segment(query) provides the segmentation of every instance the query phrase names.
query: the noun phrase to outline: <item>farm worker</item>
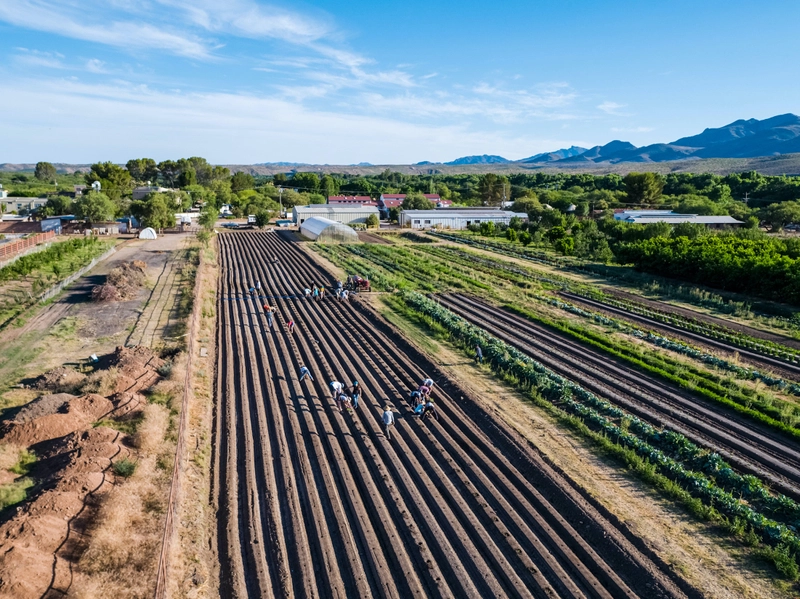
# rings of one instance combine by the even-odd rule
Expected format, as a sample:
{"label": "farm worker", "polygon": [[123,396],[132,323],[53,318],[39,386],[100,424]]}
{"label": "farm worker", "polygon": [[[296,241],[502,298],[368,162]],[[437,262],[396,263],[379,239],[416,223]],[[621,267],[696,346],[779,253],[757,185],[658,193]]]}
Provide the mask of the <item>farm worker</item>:
{"label": "farm worker", "polygon": [[288,333],[293,334],[295,326],[295,322],[292,320],[290,320],[287,324]]}
{"label": "farm worker", "polygon": [[332,393],[332,397],[334,401],[337,399],[338,395],[342,393],[343,389],[342,383],[335,381],[331,381],[330,386]]}
{"label": "farm worker", "polygon": [[342,292],[342,300],[346,302],[348,301],[350,292],[346,289],[345,288]]}
{"label": "farm worker", "polygon": [[267,319],[268,325],[271,328],[273,324],[273,311],[274,309],[268,304],[264,304],[263,309],[265,310]]}
{"label": "farm worker", "polygon": [[251,295],[255,294],[255,288],[251,286],[249,289],[249,294]]}
{"label": "farm worker", "polygon": [[314,284],[313,291],[313,296],[315,301],[317,301],[319,297],[319,288],[315,285]]}
{"label": "farm worker", "polygon": [[278,263],[278,260],[277,256],[273,256],[273,260],[271,261],[275,264]]}
{"label": "farm worker", "polygon": [[438,413],[432,401],[428,400],[424,405],[424,407],[420,417],[420,419],[424,419],[428,416],[432,414],[435,420],[439,420]]}
{"label": "farm worker", "polygon": [[341,280],[337,280],[335,284],[335,286],[337,290],[341,290],[343,286],[342,282]]}
{"label": "farm worker", "polygon": [[483,357],[483,353],[481,348],[478,344],[475,347],[475,359],[478,364],[482,364]]}
{"label": "farm worker", "polygon": [[421,401],[414,409],[414,415],[421,417],[424,411],[425,407],[425,403]]}
{"label": "farm worker", "polygon": [[424,403],[421,394],[419,390],[415,390],[411,392],[410,397],[411,402],[413,406],[417,406],[419,404]]}
{"label": "farm worker", "polygon": [[432,389],[434,385],[434,381],[430,378],[426,378],[422,383],[422,386],[425,386],[432,390]]}
{"label": "farm worker", "polygon": [[305,288],[304,291],[305,298],[308,299],[310,298],[312,292],[311,289],[307,288]]}
{"label": "farm worker", "polygon": [[352,399],[352,403],[353,407],[357,409],[359,401],[362,391],[362,389],[359,384],[358,381],[354,381],[352,386],[350,389],[350,394]]}
{"label": "farm worker", "polygon": [[300,373],[299,382],[304,380],[305,378],[309,378],[313,383],[314,379],[310,372],[310,371],[307,367],[303,365],[300,369]]}
{"label": "farm worker", "polygon": [[342,411],[342,407],[345,407],[349,412],[351,409],[351,398],[345,393],[343,392],[338,395],[336,403],[337,403],[340,412]]}
{"label": "farm worker", "polygon": [[431,389],[425,385],[421,385],[418,390],[422,398],[426,399],[426,400],[430,397]]}
{"label": "farm worker", "polygon": [[261,289],[261,283],[260,281],[256,281],[256,289],[260,291]]}
{"label": "farm worker", "polygon": [[382,419],[384,425],[385,433],[387,440],[391,440],[390,427],[394,426],[395,422],[395,418],[394,414],[391,409],[391,407],[387,404],[383,413]]}
{"label": "farm worker", "polygon": [[321,286],[319,292],[320,290],[320,299],[324,299],[325,291],[326,291],[324,287],[325,286]]}

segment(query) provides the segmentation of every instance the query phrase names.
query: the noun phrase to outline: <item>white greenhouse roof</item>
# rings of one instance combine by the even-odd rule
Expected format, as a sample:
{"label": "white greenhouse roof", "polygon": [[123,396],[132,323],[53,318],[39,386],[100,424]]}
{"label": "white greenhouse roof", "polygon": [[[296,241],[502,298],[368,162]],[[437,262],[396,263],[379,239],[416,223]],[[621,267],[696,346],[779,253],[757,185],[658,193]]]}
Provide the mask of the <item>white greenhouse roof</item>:
{"label": "white greenhouse roof", "polygon": [[627,222],[638,224],[645,224],[663,222],[674,224],[690,223],[701,224],[743,224],[739,221],[730,216],[703,216],[687,214],[665,214],[663,215],[654,215],[631,217],[624,220]]}

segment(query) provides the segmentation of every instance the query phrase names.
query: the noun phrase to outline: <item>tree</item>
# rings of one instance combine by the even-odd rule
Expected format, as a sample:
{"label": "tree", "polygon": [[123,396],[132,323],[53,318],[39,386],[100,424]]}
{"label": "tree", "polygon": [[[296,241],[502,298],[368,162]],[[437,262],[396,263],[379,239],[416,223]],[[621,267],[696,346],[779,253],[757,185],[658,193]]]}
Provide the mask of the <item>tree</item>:
{"label": "tree", "polygon": [[800,223],[800,201],[790,201],[770,205],[763,208],[758,212],[761,219],[768,223],[771,231],[776,232],[782,230],[785,225],[792,223]]}
{"label": "tree", "polygon": [[171,188],[175,187],[178,178],[181,173],[181,166],[176,162],[171,160],[167,160],[159,163],[157,167],[161,175],[164,185]]}
{"label": "tree", "polygon": [[402,210],[429,210],[435,208],[434,204],[429,200],[420,192],[412,192],[407,194],[401,205]]}
{"label": "tree", "polygon": [[300,191],[304,191],[314,193],[318,191],[320,186],[320,179],[315,173],[305,172],[299,172],[294,174],[290,183]]}
{"label": "tree", "polygon": [[143,227],[151,227],[160,231],[165,228],[171,228],[175,226],[176,222],[175,218],[176,208],[175,199],[169,195],[162,193],[151,192],[142,200],[132,202],[131,207],[131,212],[140,222]]}
{"label": "tree", "polygon": [[57,172],[56,167],[52,164],[48,162],[37,162],[35,169],[35,176],[37,180],[44,181],[52,181],[56,178]]}
{"label": "tree", "polygon": [[336,179],[333,176],[325,174],[322,178],[319,185],[320,192],[327,198],[327,197],[338,194],[339,189],[339,185]]}
{"label": "tree", "polygon": [[508,182],[505,177],[499,177],[492,173],[487,173],[481,177],[478,183],[478,189],[480,197],[484,205],[497,206],[501,203],[505,195],[506,189]]}
{"label": "tree", "polygon": [[212,231],[219,217],[218,208],[212,204],[208,203],[202,208],[197,222],[205,229]]}
{"label": "tree", "polygon": [[269,222],[271,218],[271,214],[267,210],[261,209],[256,211],[255,216],[255,222],[256,226],[260,228],[264,228]]}
{"label": "tree", "polygon": [[156,183],[159,172],[155,160],[148,158],[141,158],[139,159],[131,159],[126,163],[126,167],[133,180],[139,183],[143,183],[147,182]]}
{"label": "tree", "polygon": [[253,189],[255,184],[254,179],[250,174],[240,171],[233,174],[231,178],[231,190],[235,193],[246,190]]}
{"label": "tree", "polygon": [[377,215],[375,214],[371,214],[366,218],[366,223],[367,227],[378,227],[379,225],[379,220]]}
{"label": "tree", "polygon": [[194,167],[187,165],[182,170],[177,180],[178,186],[182,188],[189,187],[193,185],[197,185],[197,173]]}
{"label": "tree", "polygon": [[101,184],[102,188],[102,192],[115,202],[120,212],[124,212],[124,206],[122,200],[122,196],[130,191],[132,187],[132,181],[131,174],[124,168],[109,161],[110,162],[97,163],[92,165],[90,170],[84,177],[86,184],[91,185],[98,180]]}
{"label": "tree", "polygon": [[531,242],[532,241],[532,237],[530,233],[526,231],[523,231],[519,236],[519,240],[522,244],[522,245],[527,247]]}
{"label": "tree", "polygon": [[648,172],[644,173],[630,173],[624,177],[625,186],[629,202],[649,205],[656,204],[661,197],[664,187],[665,182],[662,176],[656,173]]}
{"label": "tree", "polygon": [[73,199],[68,196],[57,195],[49,197],[44,207],[42,207],[39,213],[41,216],[45,217],[71,214],[73,207]]}
{"label": "tree", "polygon": [[111,201],[107,195],[101,192],[91,191],[80,196],[76,201],[74,206],[76,216],[90,224],[100,222],[106,221],[114,216],[116,209],[115,204]]}
{"label": "tree", "polygon": [[506,231],[506,238],[508,241],[513,242],[517,241],[518,237],[517,230],[513,228],[509,227]]}
{"label": "tree", "polygon": [[490,237],[494,235],[496,229],[494,221],[486,221],[480,223],[480,232],[482,236]]}

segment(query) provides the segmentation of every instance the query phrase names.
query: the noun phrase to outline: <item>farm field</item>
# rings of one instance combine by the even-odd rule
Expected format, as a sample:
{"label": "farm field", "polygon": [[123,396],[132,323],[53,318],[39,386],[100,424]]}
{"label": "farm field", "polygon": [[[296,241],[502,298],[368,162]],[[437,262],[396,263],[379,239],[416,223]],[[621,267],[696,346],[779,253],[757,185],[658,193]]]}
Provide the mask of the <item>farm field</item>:
{"label": "farm field", "polygon": [[[303,286],[332,278],[309,259],[298,244],[275,234],[231,234],[220,236],[221,282],[219,301],[219,377],[214,494],[220,516],[221,593],[226,596],[653,596],[696,596],[696,592],[634,542],[564,478],[527,447],[511,429],[485,411],[423,355],[402,340],[372,309],[359,301],[344,305],[332,299],[312,303],[296,297]],[[406,397],[426,374],[435,378],[440,422],[412,420]],[[327,383],[334,378],[347,383],[355,379],[365,387],[361,405],[352,413],[339,413],[329,399]],[[382,409],[389,402],[399,418],[390,441],[379,426]],[[274,328],[267,327],[261,301],[276,303],[279,313]],[[250,298],[246,291],[256,279],[262,281],[266,298]],[[298,370],[303,364],[309,367],[316,380],[298,382]],[[291,319],[298,324],[293,336],[283,326]]]}
{"label": "farm field", "polygon": [[[651,448],[658,447],[673,465],[662,471],[679,484],[670,494],[688,507],[696,498],[680,489],[697,475],[728,495],[729,509],[705,511],[702,517],[728,526],[742,509],[765,513],[794,530],[796,507],[786,510],[778,505],[797,505],[797,391],[791,360],[772,347],[747,359],[762,370],[733,363],[739,350],[735,344],[724,347],[729,358],[651,333],[642,332],[626,321],[610,319],[599,312],[590,312],[558,299],[565,282],[555,271],[524,267],[503,257],[441,244],[420,244],[386,249],[374,246],[326,247],[310,246],[327,259],[351,272],[368,274],[376,288],[416,290],[430,293],[440,307],[451,309],[456,322],[460,316],[486,334],[498,338],[525,360],[533,359],[576,387],[570,394],[588,394],[584,408],[575,403],[569,413],[591,424],[586,434],[600,444],[591,431],[610,426],[609,435],[624,447],[653,443],[642,455],[652,461]],[[432,323],[431,333],[464,336],[455,329],[442,333],[451,321],[425,309],[423,321]],[[498,357],[498,375],[522,383],[521,374]],[[781,378],[776,378],[770,360],[781,358]],[[420,305],[405,306],[399,313],[419,312]],[[753,483],[759,498],[741,490]],[[696,497],[719,508],[719,499]],[[668,469],[688,469],[677,479]],[[795,565],[780,571],[792,579]],[[761,529],[769,546],[771,533]],[[737,508],[736,497],[748,498]],[[771,390],[758,391],[761,383]],[[658,346],[646,351],[646,343]],[[675,441],[663,442],[676,433]],[[483,299],[469,298],[464,291]]]}

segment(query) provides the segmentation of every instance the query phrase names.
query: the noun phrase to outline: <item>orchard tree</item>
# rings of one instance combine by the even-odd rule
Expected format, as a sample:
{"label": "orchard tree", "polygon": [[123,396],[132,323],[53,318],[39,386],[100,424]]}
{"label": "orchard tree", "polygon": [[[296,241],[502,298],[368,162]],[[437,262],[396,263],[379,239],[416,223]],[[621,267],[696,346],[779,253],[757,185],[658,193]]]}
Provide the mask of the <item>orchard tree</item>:
{"label": "orchard tree", "polygon": [[91,191],[80,196],[75,202],[74,207],[76,216],[90,224],[110,220],[115,214],[116,206],[105,193],[95,191]]}
{"label": "orchard tree", "polygon": [[270,212],[264,209],[260,209],[255,212],[255,223],[257,227],[262,228],[268,225],[271,219],[272,215]]}
{"label": "orchard tree", "polygon": [[57,172],[56,167],[52,164],[48,162],[37,162],[35,169],[35,176],[37,180],[44,181],[52,181],[56,178]]}

